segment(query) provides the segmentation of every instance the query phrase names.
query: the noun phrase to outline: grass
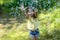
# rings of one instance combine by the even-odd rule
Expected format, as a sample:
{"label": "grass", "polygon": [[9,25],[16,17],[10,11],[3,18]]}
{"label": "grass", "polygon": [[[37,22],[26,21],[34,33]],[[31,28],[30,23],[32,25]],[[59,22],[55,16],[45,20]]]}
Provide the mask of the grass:
{"label": "grass", "polygon": [[3,4],[3,0],[0,0],[0,4]]}
{"label": "grass", "polygon": [[[38,18],[37,18],[39,21],[40,22],[40,25],[39,25],[40,37],[39,37],[39,40],[60,40],[60,9],[57,8],[57,9],[51,10],[51,12],[50,11],[44,11],[42,12],[38,15]],[[13,22],[13,24],[11,24],[10,26],[5,27],[5,29],[0,29],[4,31],[0,32],[0,40],[30,40],[30,37],[29,37],[29,32],[27,31],[27,29],[26,29],[26,22],[23,23],[19,23],[19,22]],[[11,29],[10,27],[12,27]],[[6,25],[6,24],[5,24]],[[8,25],[9,25],[9,24]],[[9,28],[10,28],[10,29]],[[2,35],[2,36],[1,36]]]}

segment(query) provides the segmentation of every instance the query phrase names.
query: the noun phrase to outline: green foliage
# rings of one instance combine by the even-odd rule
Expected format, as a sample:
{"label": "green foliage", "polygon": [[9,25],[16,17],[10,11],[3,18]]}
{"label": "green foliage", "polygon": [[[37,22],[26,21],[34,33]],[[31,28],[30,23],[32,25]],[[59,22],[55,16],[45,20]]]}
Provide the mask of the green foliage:
{"label": "green foliage", "polygon": [[[11,15],[17,17],[18,15],[20,16],[19,14],[22,14],[23,12],[21,10],[20,7],[21,7],[21,5],[24,5],[25,8],[29,6],[32,6],[39,9],[40,12],[41,11],[41,13],[38,15],[38,18],[37,18],[39,21],[40,22],[40,25],[39,25],[40,37],[39,37],[40,39],[39,40],[60,40],[60,4],[59,3],[60,3],[60,0],[38,0],[38,3],[33,2],[32,0],[12,0],[11,2],[8,2],[6,3],[6,1],[3,2],[7,4],[4,4],[3,8],[4,10],[3,11],[8,11],[9,15]],[[26,28],[24,28],[26,24],[22,23],[22,25],[21,25],[19,23],[20,27],[17,27],[14,30],[13,25],[11,26],[6,27],[5,32],[4,31],[2,31],[3,33],[1,33],[4,36],[0,37],[0,40],[29,40],[30,38],[29,38],[29,34]],[[44,10],[47,10],[47,11],[44,11]],[[22,20],[19,20],[19,21],[22,21]],[[16,25],[14,25],[14,28]],[[32,4],[32,2],[34,3]],[[10,30],[8,30],[9,28]],[[3,33],[5,33],[3,34]],[[13,2],[12,2],[13,1]],[[21,18],[22,19],[22,18]],[[18,20],[18,19],[17,20]],[[17,23],[16,23],[17,24]],[[21,27],[21,28],[20,28]]]}
{"label": "green foliage", "polygon": [[[10,0],[6,1],[8,2],[4,1],[4,6],[2,6],[10,11],[10,15],[16,16],[16,17],[21,14],[23,13],[21,8],[23,8],[21,6],[25,7],[23,9],[23,10],[27,8],[28,7],[33,7],[37,8],[40,13],[40,10],[49,10],[47,9],[54,7],[52,6],[56,6],[58,1],[56,0],[13,0],[9,1]],[[15,12],[15,10],[16,10],[16,11]]]}
{"label": "green foliage", "polygon": [[[39,27],[40,35],[39,40],[60,40],[60,9],[58,8],[54,9],[51,9],[51,13],[50,11],[43,11],[39,14],[37,19],[41,21],[39,21],[40,23]],[[21,26],[14,29],[15,28],[13,28],[9,30],[8,31],[8,27],[6,30],[5,28],[6,32],[3,32],[5,33],[0,39],[3,40],[29,40],[30,38],[29,37],[29,33],[25,27],[26,23],[22,23],[21,25],[17,23],[14,24],[17,24],[13,26],[19,25]],[[12,25],[11,27],[13,27]],[[54,10],[54,11],[53,12],[53,10]],[[10,27],[10,26],[9,25],[9,27]],[[3,34],[3,33],[2,33],[2,34]]]}
{"label": "green foliage", "polygon": [[3,0],[0,0],[0,5],[4,4],[3,3]]}
{"label": "green foliage", "polygon": [[13,6],[11,7],[21,6],[22,3],[25,7],[30,6],[37,7],[38,9],[38,7],[43,9],[47,9],[55,5],[56,5],[57,1],[58,0],[12,0],[12,2],[7,4],[11,6],[9,7]]}

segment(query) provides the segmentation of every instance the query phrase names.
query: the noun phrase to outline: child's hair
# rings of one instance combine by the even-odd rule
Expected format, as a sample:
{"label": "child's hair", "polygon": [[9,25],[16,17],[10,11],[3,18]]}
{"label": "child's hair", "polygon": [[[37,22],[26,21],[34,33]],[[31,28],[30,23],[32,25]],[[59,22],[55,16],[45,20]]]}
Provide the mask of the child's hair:
{"label": "child's hair", "polygon": [[29,10],[29,8],[26,9],[26,14],[25,14],[27,19],[28,17],[29,19],[29,16],[35,19],[36,17],[37,19],[37,11],[36,13],[34,9],[33,8],[32,13],[28,14]]}

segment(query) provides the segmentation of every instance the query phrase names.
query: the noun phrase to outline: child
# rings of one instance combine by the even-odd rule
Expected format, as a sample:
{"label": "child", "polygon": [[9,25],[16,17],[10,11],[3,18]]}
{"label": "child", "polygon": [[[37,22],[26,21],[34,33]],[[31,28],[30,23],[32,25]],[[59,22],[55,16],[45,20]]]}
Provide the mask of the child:
{"label": "child", "polygon": [[27,27],[30,32],[30,34],[31,40],[38,40],[39,34],[38,25],[39,23],[37,19],[36,20],[37,16],[37,12],[35,12],[34,8],[32,12],[31,13],[28,7],[26,13],[27,14],[25,14],[27,18]]}

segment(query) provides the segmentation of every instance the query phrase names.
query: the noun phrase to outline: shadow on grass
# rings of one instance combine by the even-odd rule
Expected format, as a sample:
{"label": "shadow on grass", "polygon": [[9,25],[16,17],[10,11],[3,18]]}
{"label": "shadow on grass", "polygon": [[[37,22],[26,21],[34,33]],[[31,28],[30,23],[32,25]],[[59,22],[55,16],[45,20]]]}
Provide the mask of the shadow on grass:
{"label": "shadow on grass", "polygon": [[5,29],[5,26],[9,29],[13,27],[14,25],[15,23],[16,25],[15,26],[18,25],[16,26],[23,24],[21,23],[25,23],[26,22],[26,18],[22,15],[17,18],[10,17],[9,14],[5,13],[1,15],[0,16],[0,27],[3,26],[4,26]]}

